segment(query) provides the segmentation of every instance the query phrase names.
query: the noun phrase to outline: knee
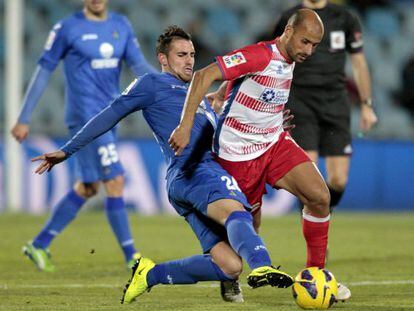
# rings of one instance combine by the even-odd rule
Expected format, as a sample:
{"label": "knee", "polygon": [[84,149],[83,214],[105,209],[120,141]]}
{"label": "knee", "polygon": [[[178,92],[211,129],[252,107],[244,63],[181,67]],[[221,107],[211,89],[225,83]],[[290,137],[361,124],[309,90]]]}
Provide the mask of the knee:
{"label": "knee", "polygon": [[316,189],[314,189],[305,204],[306,206],[313,215],[319,217],[325,217],[329,214],[330,198],[330,194],[328,189],[325,185],[324,187],[320,187]]}
{"label": "knee", "polygon": [[337,191],[344,191],[348,181],[348,176],[346,175],[336,175],[329,178],[328,179],[328,183],[329,187]]}
{"label": "knee", "polygon": [[243,268],[243,264],[241,259],[239,258],[230,258],[232,259],[226,261],[220,268],[223,272],[224,273],[231,278],[236,279],[241,275]]}
{"label": "knee", "polygon": [[74,186],[74,189],[77,194],[82,197],[86,199],[92,197],[98,193],[99,187],[99,183],[90,183],[76,182]]}
{"label": "knee", "polygon": [[110,180],[104,182],[106,192],[109,197],[119,197],[123,196],[124,184],[124,177],[122,176],[118,176]]}

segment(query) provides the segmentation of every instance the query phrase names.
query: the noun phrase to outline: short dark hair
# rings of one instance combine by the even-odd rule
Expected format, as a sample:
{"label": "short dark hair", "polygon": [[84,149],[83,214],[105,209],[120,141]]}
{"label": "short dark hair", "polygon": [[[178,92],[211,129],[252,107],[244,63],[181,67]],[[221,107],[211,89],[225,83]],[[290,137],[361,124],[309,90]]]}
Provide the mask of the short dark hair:
{"label": "short dark hair", "polygon": [[191,39],[191,35],[178,26],[174,25],[167,27],[164,31],[158,38],[156,48],[157,55],[159,53],[167,54],[169,50],[169,47],[171,43],[174,39],[182,39],[190,41]]}

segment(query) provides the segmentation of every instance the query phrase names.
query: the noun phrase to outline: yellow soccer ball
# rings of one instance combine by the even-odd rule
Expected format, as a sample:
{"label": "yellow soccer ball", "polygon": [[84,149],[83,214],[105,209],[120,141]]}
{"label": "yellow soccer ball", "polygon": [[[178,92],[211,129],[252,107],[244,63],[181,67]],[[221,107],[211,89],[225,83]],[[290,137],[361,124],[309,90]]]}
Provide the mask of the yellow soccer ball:
{"label": "yellow soccer ball", "polygon": [[332,273],[325,269],[321,269],[317,267],[310,267],[299,272],[295,279],[295,282],[292,287],[293,296],[297,305],[303,309],[317,309],[322,310],[330,308],[336,300],[338,289],[337,283]]}

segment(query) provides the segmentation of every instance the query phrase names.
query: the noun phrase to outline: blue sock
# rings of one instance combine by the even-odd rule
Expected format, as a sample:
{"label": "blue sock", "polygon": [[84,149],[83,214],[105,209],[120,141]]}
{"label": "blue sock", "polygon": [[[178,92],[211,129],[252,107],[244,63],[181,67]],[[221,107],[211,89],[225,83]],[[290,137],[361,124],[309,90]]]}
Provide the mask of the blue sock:
{"label": "blue sock", "polygon": [[225,223],[226,228],[229,241],[232,247],[248,264],[251,269],[263,266],[271,266],[271,260],[267,250],[262,240],[255,231],[253,225],[253,219],[250,213],[246,211],[236,211],[231,213]]}
{"label": "blue sock", "polygon": [[51,216],[45,226],[34,240],[33,245],[37,248],[47,248],[50,244],[54,237],[60,233],[76,216],[79,210],[84,203],[85,199],[77,194],[73,189],[67,195],[62,198],[54,208]]}
{"label": "blue sock", "polygon": [[196,255],[175,261],[171,261],[156,265],[155,267],[148,272],[147,277],[148,286],[150,287],[159,284],[193,284],[199,281],[227,281],[233,279],[226,275],[213,261],[210,255]]}
{"label": "blue sock", "polygon": [[125,207],[123,197],[107,197],[105,204],[105,209],[108,220],[115,235],[124,253],[126,261],[131,260],[136,252],[134,245],[134,240],[133,240],[130,232],[127,211]]}

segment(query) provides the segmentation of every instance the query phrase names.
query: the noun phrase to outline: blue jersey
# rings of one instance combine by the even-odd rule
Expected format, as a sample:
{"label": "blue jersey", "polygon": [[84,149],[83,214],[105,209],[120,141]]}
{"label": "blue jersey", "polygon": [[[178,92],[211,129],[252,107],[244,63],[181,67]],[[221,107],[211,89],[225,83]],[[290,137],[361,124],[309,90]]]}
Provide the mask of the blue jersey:
{"label": "blue jersey", "polygon": [[106,20],[102,21],[93,21],[86,18],[83,12],[78,12],[57,23],[53,28],[46,43],[44,52],[39,61],[39,65],[52,72],[63,58],[66,89],[65,104],[66,102],[65,120],[69,128],[85,124],[88,120],[103,109],[115,98],[119,95],[119,81],[122,61],[124,58],[130,67],[136,66],[145,61],[139,47],[138,42],[133,33],[131,26],[126,17],[110,12]]}
{"label": "blue jersey", "polygon": [[165,156],[168,166],[167,179],[171,179],[183,172],[190,171],[200,162],[207,160],[212,160],[211,148],[212,144],[212,138],[217,122],[217,116],[206,99],[200,104],[195,117],[191,135],[190,142],[180,156],[175,156],[174,152],[168,144],[168,140],[172,132],[180,122],[181,113],[189,85],[168,73],[148,74],[134,81],[121,96],[116,99],[112,104],[95,117],[70,141],[61,149],[68,155],[74,153],[93,139],[111,128],[120,120],[127,115],[135,111],[142,110],[144,117],[151,128]]}

